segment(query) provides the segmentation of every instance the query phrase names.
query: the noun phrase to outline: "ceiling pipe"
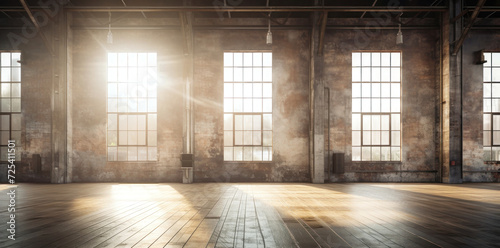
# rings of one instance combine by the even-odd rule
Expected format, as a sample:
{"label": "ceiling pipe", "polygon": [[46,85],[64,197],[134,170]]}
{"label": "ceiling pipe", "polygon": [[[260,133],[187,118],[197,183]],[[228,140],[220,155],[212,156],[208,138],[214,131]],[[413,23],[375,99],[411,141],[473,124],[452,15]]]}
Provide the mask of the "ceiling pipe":
{"label": "ceiling pipe", "polygon": [[[194,30],[268,30],[268,25],[256,26],[223,26],[219,25],[215,26],[203,25],[192,26]],[[180,30],[179,25],[170,25],[156,26],[150,25],[152,26],[113,26],[113,30]],[[327,24],[326,29],[329,30],[369,30],[373,29],[386,30],[398,30],[398,26],[373,27],[359,26],[328,26]],[[279,30],[296,30],[303,29],[307,30],[312,27],[305,25],[291,25],[289,26],[277,26],[272,29]],[[439,29],[439,26],[404,26],[400,28],[403,30],[434,30]],[[77,30],[106,30],[109,28],[106,26],[71,26],[72,29]],[[0,27],[0,29],[20,29],[23,27]]]}
{"label": "ceiling pipe", "polygon": [[[225,12],[229,11],[234,12],[308,12],[323,11],[346,12],[398,12],[396,13],[405,12],[443,12],[447,11],[447,6],[430,6],[426,7],[416,6],[409,6],[397,8],[390,8],[383,6],[366,7],[354,6],[326,6],[322,7],[312,6],[302,6],[280,7],[273,6],[269,7],[253,7],[243,6],[219,7],[197,6],[149,6],[133,7],[111,6],[94,7],[82,6],[67,6],[64,9],[70,12],[106,12],[110,11],[115,12],[175,12],[181,11],[200,12]],[[20,7],[4,7],[0,6],[0,11],[9,12],[21,12],[25,10]],[[42,11],[48,8],[45,7],[32,7],[32,11]]]}
{"label": "ceiling pipe", "polygon": [[53,57],[55,55],[50,42],[41,29],[41,27],[34,16],[31,9],[25,0],[20,0],[21,4],[23,5],[23,9],[28,15],[30,19],[35,27],[37,31],[37,34],[40,36],[49,52]]}

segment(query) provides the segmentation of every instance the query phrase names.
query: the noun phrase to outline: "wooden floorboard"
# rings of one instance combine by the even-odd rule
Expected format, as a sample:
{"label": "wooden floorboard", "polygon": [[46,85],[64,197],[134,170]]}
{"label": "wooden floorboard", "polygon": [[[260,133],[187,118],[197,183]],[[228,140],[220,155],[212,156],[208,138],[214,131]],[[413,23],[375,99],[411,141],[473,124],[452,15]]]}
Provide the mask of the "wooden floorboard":
{"label": "wooden floorboard", "polygon": [[49,184],[17,184],[16,207],[16,241],[7,238],[8,202],[6,185],[0,185],[0,247],[194,247],[406,247],[500,247],[500,184],[465,184],[459,185],[429,184],[350,183],[342,184],[271,183],[141,184],[90,183],[61,185]]}

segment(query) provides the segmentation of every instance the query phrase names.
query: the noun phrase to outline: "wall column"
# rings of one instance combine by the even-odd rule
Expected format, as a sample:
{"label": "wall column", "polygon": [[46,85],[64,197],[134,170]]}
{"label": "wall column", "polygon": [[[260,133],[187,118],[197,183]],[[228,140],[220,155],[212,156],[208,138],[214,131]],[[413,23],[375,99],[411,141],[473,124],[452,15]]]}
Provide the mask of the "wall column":
{"label": "wall column", "polygon": [[[312,87],[310,88],[311,92],[310,96],[312,101],[311,100],[312,136],[311,135],[312,143],[312,155],[311,178],[313,183],[324,183],[325,179],[325,175],[324,171],[325,165],[325,134],[324,129],[325,115],[324,82],[322,76],[323,59],[318,53],[320,35],[320,31],[318,21],[320,18],[320,13],[316,12],[312,14],[312,25],[310,54],[311,72],[310,83]],[[325,11],[323,14],[327,14]]]}
{"label": "wall column", "polygon": [[67,42],[67,27],[66,13],[62,10],[56,17],[57,21],[53,23],[53,42],[52,40],[54,54],[52,60],[53,70],[52,107],[52,162],[53,160],[51,179],[51,183],[63,183],[67,182],[66,178],[67,174],[67,101]]}
{"label": "wall column", "polygon": [[443,14],[442,29],[442,35],[443,39],[442,46],[442,71],[443,75],[442,82],[442,140],[442,160],[442,172],[441,176],[444,183],[462,183],[462,77],[461,73],[462,61],[462,49],[455,55],[451,55],[451,49],[450,45],[460,37],[462,30],[462,18],[454,23],[450,23],[450,20],[461,13],[463,4],[461,0],[450,1],[450,11]]}

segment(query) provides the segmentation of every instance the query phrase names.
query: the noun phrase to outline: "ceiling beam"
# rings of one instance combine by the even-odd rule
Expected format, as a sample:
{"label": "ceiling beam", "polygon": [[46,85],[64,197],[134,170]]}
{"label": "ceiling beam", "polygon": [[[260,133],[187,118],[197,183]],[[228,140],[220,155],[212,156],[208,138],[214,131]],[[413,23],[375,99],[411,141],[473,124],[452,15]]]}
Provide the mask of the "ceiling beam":
{"label": "ceiling beam", "polygon": [[[435,4],[439,4],[443,1],[441,0],[436,0],[429,6],[434,6]],[[426,18],[429,14],[431,12],[426,12],[422,18],[420,19]]]}
{"label": "ceiling beam", "polygon": [[150,6],[142,7],[127,8],[119,7],[77,7],[74,6],[70,7],[65,7],[69,11],[94,11],[98,12],[105,11],[136,11],[157,12],[180,11],[207,12],[287,12],[303,12],[326,11],[351,12],[406,12],[429,11],[443,12],[448,9],[444,6],[417,7],[411,6],[399,8],[388,8],[384,6],[371,7],[371,8],[355,6],[326,6],[322,7],[310,6],[276,7],[248,7],[244,6],[234,7],[211,7],[199,6],[201,7],[193,6],[149,7]]}
{"label": "ceiling beam", "polygon": [[[269,30],[267,25],[254,26],[246,25],[196,25],[191,27],[194,30]],[[142,25],[140,26],[113,26],[113,29],[120,30],[181,30],[182,28],[178,25],[148,25],[146,26]],[[327,24],[326,29],[329,30],[393,30],[398,30],[398,26],[373,27],[359,26],[328,26]],[[277,26],[273,27],[273,30],[307,30],[312,29],[310,25],[288,25],[286,26]],[[439,29],[439,26],[402,26],[401,30],[435,30]],[[79,30],[107,30],[108,26],[71,26],[72,29]],[[0,29],[22,29],[22,27],[0,27]],[[479,28],[481,27],[475,27],[472,29]],[[496,27],[498,30],[500,27]]]}
{"label": "ceiling beam", "polygon": [[454,46],[454,51],[453,49],[452,55],[456,55],[461,47],[467,35],[475,21],[480,12],[481,9],[484,5],[486,1],[487,0],[479,0],[475,9],[471,16],[471,17],[465,28],[464,28],[460,37]]}
{"label": "ceiling beam", "polygon": [[1,13],[8,17],[10,19],[12,19],[12,17],[6,13],[2,11]]}
{"label": "ceiling beam", "polygon": [[[127,8],[127,5],[125,1],[126,0],[121,0],[125,8],[126,6]],[[146,15],[142,10],[141,13],[146,20],[147,18],[147,16]]]}
{"label": "ceiling beam", "polygon": [[462,17],[469,12],[473,10],[464,9],[466,10],[464,10],[459,14],[451,20],[451,23],[453,23],[460,19]]}
{"label": "ceiling beam", "polygon": [[[373,4],[370,6],[374,7],[376,4],[378,0],[374,0]],[[360,18],[361,19],[364,17],[367,12],[365,11],[364,11]]]}
{"label": "ceiling beam", "polygon": [[[225,7],[219,6],[215,7],[203,6],[140,6],[142,7],[102,6],[97,7],[93,6],[66,6],[65,10],[72,12],[106,12],[110,11],[115,12],[177,12],[181,11],[202,12],[286,12],[313,12],[317,11],[342,12],[415,12],[442,12],[447,11],[447,6],[409,6],[397,8],[389,8],[385,6],[364,7],[360,6],[298,6],[280,7],[272,6],[268,7],[250,6],[237,6],[239,7],[229,6]],[[23,11],[23,8],[15,7],[0,6],[0,11],[11,12],[16,12]],[[31,11],[40,11],[48,8],[45,7],[36,6],[38,7],[31,7]]]}
{"label": "ceiling beam", "polygon": [[40,26],[37,21],[34,17],[30,9],[25,0],[20,0],[21,4],[22,4],[24,9],[28,15],[30,19],[33,23],[38,33],[42,39],[46,47],[52,56],[54,56],[54,51],[53,51],[49,41],[42,31]]}
{"label": "ceiling beam", "polygon": [[[231,12],[230,11],[226,12],[228,13],[228,17],[231,18],[233,18],[231,16]],[[224,0],[224,7],[227,7],[227,0]],[[269,4],[269,0],[267,2],[267,6]]]}

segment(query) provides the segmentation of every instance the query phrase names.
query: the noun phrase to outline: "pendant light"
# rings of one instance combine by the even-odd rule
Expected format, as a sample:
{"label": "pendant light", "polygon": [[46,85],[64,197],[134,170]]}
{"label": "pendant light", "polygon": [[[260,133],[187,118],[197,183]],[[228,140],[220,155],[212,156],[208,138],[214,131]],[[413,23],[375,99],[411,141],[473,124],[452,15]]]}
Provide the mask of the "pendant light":
{"label": "pendant light", "polygon": [[270,26],[271,28],[271,23],[270,19],[271,13],[269,13],[268,26],[268,30],[266,38],[266,43],[267,45],[271,45],[272,43],[272,34],[271,30]]}
{"label": "pendant light", "polygon": [[113,44],[113,36],[111,30],[111,12],[109,12],[109,22],[108,27],[107,42],[109,44]]}
{"label": "pendant light", "polygon": [[399,30],[396,37],[396,44],[398,45],[403,44],[403,35],[401,29],[401,18],[402,12],[399,16]]}

